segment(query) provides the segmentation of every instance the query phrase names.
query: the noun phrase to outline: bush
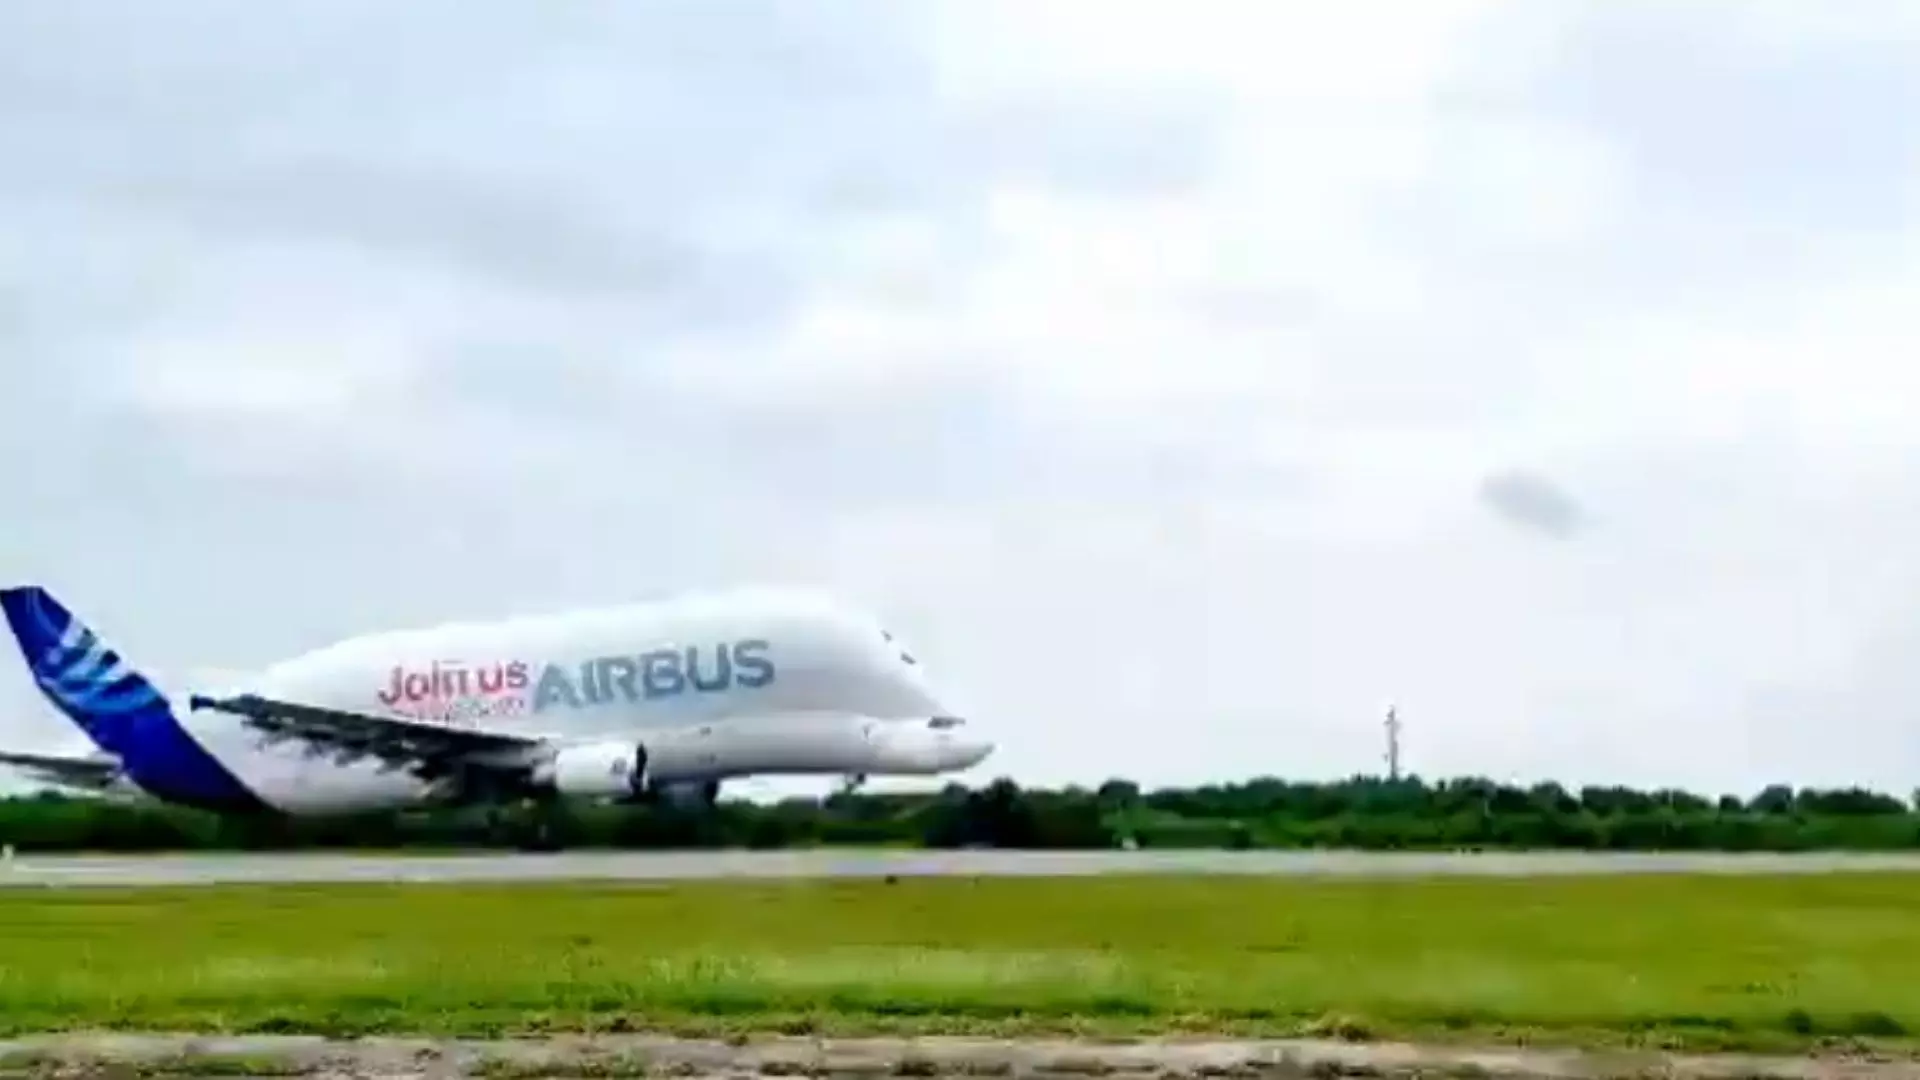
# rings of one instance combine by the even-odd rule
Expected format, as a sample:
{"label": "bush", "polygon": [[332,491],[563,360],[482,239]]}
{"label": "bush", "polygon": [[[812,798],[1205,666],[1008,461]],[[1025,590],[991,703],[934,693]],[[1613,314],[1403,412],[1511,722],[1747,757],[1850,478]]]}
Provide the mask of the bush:
{"label": "bush", "polygon": [[1920,813],[1892,796],[1854,789],[1821,791],[1773,785],[1749,798],[1592,786],[1573,793],[1553,783],[1518,788],[1472,777],[1434,782],[1359,777],[1315,784],[1262,778],[1243,783],[1143,791],[1130,781],[1110,780],[1096,789],[1024,789],[1004,778],[977,790],[954,785],[932,795],[847,794],[762,804],[724,799],[709,812],[664,806],[567,805],[544,810],[423,810],[328,819],[224,818],[162,805],[127,805],[47,794],[0,800],[0,840],[23,852],[77,851],[506,848],[783,848],[838,844],[923,847],[1112,848],[1129,838],[1144,848],[1350,848],[1379,850],[1532,849],[1787,851],[1809,849],[1895,850],[1920,846]]}

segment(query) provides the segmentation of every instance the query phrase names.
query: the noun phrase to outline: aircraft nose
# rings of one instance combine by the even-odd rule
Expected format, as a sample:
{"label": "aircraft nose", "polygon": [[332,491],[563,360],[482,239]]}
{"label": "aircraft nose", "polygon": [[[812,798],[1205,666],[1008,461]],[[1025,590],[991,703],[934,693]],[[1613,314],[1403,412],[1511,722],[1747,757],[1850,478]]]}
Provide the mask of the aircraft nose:
{"label": "aircraft nose", "polygon": [[995,745],[992,741],[982,738],[956,739],[948,746],[949,759],[951,763],[948,767],[954,769],[962,769],[969,768],[985,760],[995,750]]}

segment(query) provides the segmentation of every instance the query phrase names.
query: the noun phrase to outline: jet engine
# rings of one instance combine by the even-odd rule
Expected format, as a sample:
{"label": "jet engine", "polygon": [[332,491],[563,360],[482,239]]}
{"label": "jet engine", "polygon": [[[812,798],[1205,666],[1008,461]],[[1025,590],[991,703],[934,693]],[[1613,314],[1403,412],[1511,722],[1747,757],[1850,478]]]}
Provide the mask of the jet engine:
{"label": "jet engine", "polygon": [[623,800],[637,798],[646,790],[647,751],[643,745],[608,743],[559,747],[538,778],[563,798],[611,798]]}

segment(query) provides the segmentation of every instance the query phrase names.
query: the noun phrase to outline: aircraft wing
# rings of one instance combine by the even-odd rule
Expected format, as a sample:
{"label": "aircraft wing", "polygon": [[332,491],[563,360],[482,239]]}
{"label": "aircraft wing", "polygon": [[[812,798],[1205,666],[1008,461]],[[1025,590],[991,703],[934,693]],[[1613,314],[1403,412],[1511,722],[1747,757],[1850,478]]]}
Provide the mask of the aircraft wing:
{"label": "aircraft wing", "polygon": [[0,765],[10,766],[32,774],[39,779],[72,788],[105,791],[121,778],[121,767],[118,761],[109,757],[74,757],[20,752],[0,751]]}
{"label": "aircraft wing", "polygon": [[190,708],[224,712],[241,717],[247,726],[263,733],[270,742],[304,742],[309,756],[328,756],[343,765],[356,760],[375,759],[394,770],[404,769],[427,781],[490,768],[510,769],[526,766],[547,743],[541,737],[461,728],[440,724],[309,705],[245,694],[228,698],[191,697]]}

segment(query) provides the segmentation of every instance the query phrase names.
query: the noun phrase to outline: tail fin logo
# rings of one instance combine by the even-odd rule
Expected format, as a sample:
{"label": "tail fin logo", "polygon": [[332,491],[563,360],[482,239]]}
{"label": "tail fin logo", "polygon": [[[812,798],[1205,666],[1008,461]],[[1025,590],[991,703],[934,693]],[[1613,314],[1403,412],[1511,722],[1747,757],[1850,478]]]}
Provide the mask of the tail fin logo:
{"label": "tail fin logo", "polygon": [[123,716],[163,703],[162,695],[44,589],[32,586],[0,591],[0,605],[40,689],[56,705],[82,723]]}

